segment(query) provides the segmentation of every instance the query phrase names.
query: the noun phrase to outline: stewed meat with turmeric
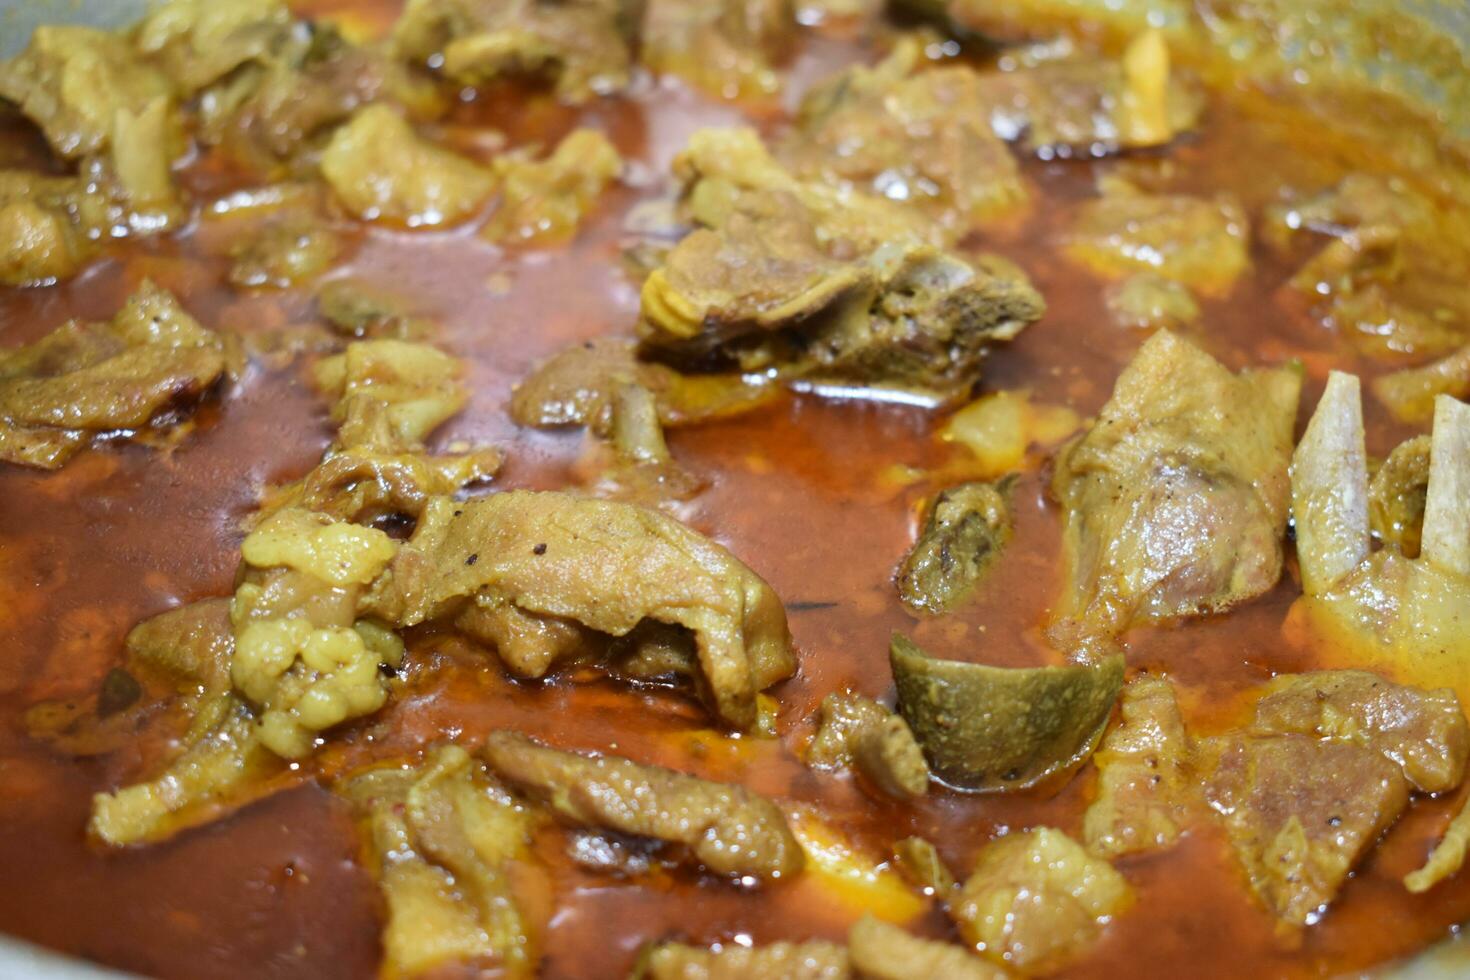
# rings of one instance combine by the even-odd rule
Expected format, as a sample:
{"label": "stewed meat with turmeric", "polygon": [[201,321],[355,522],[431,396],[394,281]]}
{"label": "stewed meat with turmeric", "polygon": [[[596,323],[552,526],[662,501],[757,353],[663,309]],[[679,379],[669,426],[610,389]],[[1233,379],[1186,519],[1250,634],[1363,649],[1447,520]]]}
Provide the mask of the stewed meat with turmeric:
{"label": "stewed meat with turmeric", "polygon": [[[0,752],[0,931],[143,975],[171,977],[851,978],[1366,974],[1408,960],[1470,920],[1470,720],[1470,175],[1468,42],[1412,3],[1193,3],[1129,0],[156,0],[130,26],[54,25],[0,31]],[[74,22],[122,11],[75,3]]]}
{"label": "stewed meat with turmeric", "polygon": [[48,469],[58,468],[94,438],[109,436],[159,439],[180,428],[179,420],[224,379],[238,363],[230,340],[200,325],[171,294],[147,282],[108,323],[69,322],[33,344],[0,353],[0,459]]}
{"label": "stewed meat with turmeric", "polygon": [[1139,623],[1222,610],[1267,591],[1280,575],[1288,507],[1288,463],[1301,374],[1290,368],[1255,370],[1236,375],[1190,342],[1162,331],[1148,340],[1123,373],[1093,429],[1060,453],[1051,489],[1063,508],[1068,582],[1052,632],[1064,646],[1082,649]]}
{"label": "stewed meat with turmeric", "polygon": [[634,505],[576,497],[567,493],[514,491],[460,503],[442,497],[430,502],[416,529],[366,603],[366,610],[401,628],[433,620],[451,622],[469,634],[487,639],[515,674],[540,678],[559,660],[597,652],[598,637],[624,637],[646,620],[683,628],[700,668],[700,692],[721,722],[741,730],[751,728],[756,718],[755,694],[790,675],[795,668],[783,605],[765,582],[724,549],[663,514]]}
{"label": "stewed meat with turmeric", "polygon": [[802,853],[778,806],[738,786],[715,783],[657,767],[644,766],[616,756],[593,757],[552,749],[513,733],[495,733],[488,738],[483,753],[492,770],[512,786],[547,804],[558,817],[577,825],[601,828],[624,834],[654,838],[683,849],[694,862],[716,874],[776,878],[792,876],[802,869]]}

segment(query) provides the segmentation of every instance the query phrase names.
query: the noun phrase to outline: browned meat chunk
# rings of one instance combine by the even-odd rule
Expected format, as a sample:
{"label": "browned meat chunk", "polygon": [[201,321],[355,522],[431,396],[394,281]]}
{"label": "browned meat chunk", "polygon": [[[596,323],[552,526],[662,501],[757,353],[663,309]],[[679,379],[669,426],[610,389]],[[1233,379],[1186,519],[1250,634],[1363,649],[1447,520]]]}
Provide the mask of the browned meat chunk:
{"label": "browned meat chunk", "polygon": [[837,769],[853,765],[881,792],[898,799],[912,799],[926,794],[929,780],[929,769],[919,746],[904,719],[870,699],[852,694],[829,694],[821,704],[821,726],[808,749],[807,762],[817,768]]}
{"label": "browned meat chunk", "polygon": [[242,25],[230,37],[240,39],[243,47],[230,56],[229,61],[251,52],[239,67],[209,84],[199,97],[199,138],[208,145],[220,147],[230,159],[252,170],[269,175],[311,169],[311,159],[334,129],[362,108],[376,103],[385,111],[399,111],[415,119],[432,118],[442,113],[445,103],[430,78],[418,76],[378,47],[361,47],[347,42],[336,30],[325,24],[296,22],[283,31],[269,18],[262,22]]}
{"label": "browned meat chunk", "polygon": [[1120,377],[1094,428],[1060,454],[1052,487],[1064,510],[1068,586],[1053,633],[1063,646],[1072,647],[1117,634],[1136,623],[1221,610],[1267,591],[1279,577],[1289,498],[1288,465],[1301,376],[1293,369],[1254,370],[1234,375],[1201,350],[1165,331],[1148,340]]}
{"label": "browned meat chunk", "polygon": [[[987,263],[974,263],[924,243],[908,217],[895,216],[890,202],[852,192],[837,206],[813,185],[800,183],[772,162],[753,134],[741,131],[723,134],[697,133],[680,165],[692,175],[688,201],[702,227],[678,243],[643,285],[640,332],[646,350],[662,358],[698,367],[728,365],[751,371],[773,369],[804,383],[888,387],[940,397],[966,392],[978,376],[980,363],[992,343],[1011,339],[1043,313],[1043,300],[1025,279]],[[721,147],[728,152],[720,163],[711,159]],[[865,209],[880,223],[864,221]]]}
{"label": "browned meat chunk", "polygon": [[1176,331],[1194,324],[1199,318],[1201,311],[1199,305],[1189,287],[1175,280],[1153,272],[1140,272],[1110,284],[1105,294],[1105,302],[1114,322],[1125,328],[1151,331],[1162,328]]}
{"label": "browned meat chunk", "polygon": [[1105,861],[1088,854],[1080,845],[1058,830],[1045,827],[1007,835],[991,842],[981,852],[974,870],[949,908],[963,939],[990,960],[1029,973],[1050,971],[1078,954],[1099,937],[1106,924],[1132,904],[1132,891],[1126,880]]}
{"label": "browned meat chunk", "polygon": [[846,949],[834,943],[813,941],[804,943],[778,942],[758,947],[748,947],[732,943],[717,947],[698,947],[675,943],[664,943],[652,948],[645,954],[638,977],[650,980],[846,980],[851,976]]}
{"label": "browned meat chunk", "polygon": [[1016,140],[1045,159],[1061,156],[1099,156],[1116,150],[1165,144],[1197,124],[1203,104],[1196,86],[1171,71],[1169,52],[1159,32],[1151,30],[1134,39],[1119,61],[1077,58],[1048,61],[984,76],[984,93],[996,133],[1007,140]]}
{"label": "browned meat chunk", "polygon": [[782,85],[776,67],[791,49],[798,28],[793,0],[646,0],[641,32],[640,61],[656,73],[676,75],[707,92],[728,99],[754,98],[773,95]]}
{"label": "browned meat chunk", "polygon": [[693,860],[716,874],[781,878],[795,875],[802,867],[802,853],[778,807],[738,786],[710,782],[662,768],[640,765],[616,756],[593,757],[547,748],[521,735],[503,732],[490,735],[482,752],[493,770],[513,787],[548,805],[557,816],[574,824],[660,840],[687,850]]}
{"label": "browned meat chunk", "polygon": [[1433,419],[1435,398],[1441,394],[1463,401],[1470,395],[1470,344],[1428,364],[1379,376],[1371,382],[1372,391],[1399,421],[1408,424],[1420,424],[1429,422]]}
{"label": "browned meat chunk", "polygon": [[722,548],[660,513],[628,504],[580,498],[565,493],[517,491],[458,504],[442,498],[432,502],[368,607],[390,622],[403,627],[431,620],[450,621],[497,644],[500,657],[520,676],[542,677],[557,659],[586,652],[596,635],[623,637],[648,620],[682,628],[697,654],[704,691],[721,721],[743,730],[755,724],[755,693],[790,675],[794,668],[784,611],[777,597],[761,579]]}
{"label": "browned meat chunk", "polygon": [[1006,970],[977,957],[957,945],[914,936],[902,929],[866,914],[851,927],[848,939],[848,954],[855,975],[866,980],[909,980],[916,977],[941,978],[948,980],[1004,980],[1009,975]]}
{"label": "browned meat chunk", "polygon": [[1273,734],[1295,733],[1348,742],[1374,749],[1402,767],[1405,776],[1416,789],[1434,794],[1458,787],[1463,777],[1470,746],[1470,730],[1456,694],[1449,687],[1430,691],[1393,683],[1366,671],[1339,670],[1280,676],[1267,685],[1265,696],[1257,705],[1253,730]]}
{"label": "browned meat chunk", "polygon": [[1118,177],[1103,180],[1101,196],[1085,203],[1063,243],[1069,256],[1106,278],[1117,279],[1141,273],[1155,274],[1206,294],[1224,294],[1249,267],[1248,222],[1242,209],[1230,198],[1210,199],[1188,195],[1146,193]]}
{"label": "browned meat chunk", "polygon": [[232,367],[231,347],[224,338],[200,326],[168,293],[146,282],[110,323],[69,322],[33,344],[0,354],[0,460],[52,469],[57,468],[94,437],[115,434],[137,438],[163,434],[219,382]]}
{"label": "browned meat chunk", "polygon": [[1104,858],[1171,846],[1183,832],[1194,792],[1190,763],[1190,743],[1169,681],[1144,676],[1129,682],[1122,691],[1120,724],[1108,732],[1093,758],[1098,771],[1097,796],[1084,815],[1084,840],[1089,851]]}
{"label": "browned meat chunk", "polygon": [[459,223],[474,214],[488,201],[497,183],[493,172],[473,161],[436,145],[417,135],[407,120],[388,106],[373,104],[356,112],[350,121],[335,132],[321,158],[321,173],[346,208],[360,218],[417,228]]}
{"label": "browned meat chunk", "polygon": [[802,102],[795,131],[779,150],[781,158],[803,179],[835,181],[893,200],[912,204],[936,218],[954,240],[1015,212],[1029,197],[1009,148],[991,131],[982,78],[966,66],[922,70],[922,49],[918,40],[906,40],[876,68],[854,67],[818,85]]}
{"label": "browned meat chunk", "polygon": [[562,351],[546,361],[514,389],[509,412],[519,424],[538,427],[583,425],[604,436],[611,431],[615,393],[621,385],[634,384],[649,391],[655,398],[659,421],[665,427],[686,425],[743,413],[767,404],[779,389],[758,378],[748,379],[735,374],[683,374],[656,362],[638,360],[634,342],[610,338],[598,338]]}
{"label": "browned meat chunk", "polygon": [[394,43],[400,55],[415,62],[434,65],[447,79],[459,85],[479,86],[498,78],[531,77],[548,80],[562,99],[577,102],[616,91],[627,85],[631,58],[629,40],[636,29],[633,16],[638,5],[610,0],[409,0],[394,30]]}
{"label": "browned meat chunk", "polygon": [[500,205],[482,232],[482,237],[502,244],[541,247],[555,246],[571,240],[601,194],[620,174],[624,163],[609,139],[595,130],[579,129],[566,136],[543,161],[513,155],[495,160],[495,171],[500,180]]}
{"label": "browned meat chunk", "polygon": [[1284,247],[1304,234],[1327,238],[1325,245],[1292,278],[1291,287],[1313,302],[1323,320],[1370,354],[1444,354],[1466,344],[1465,322],[1470,316],[1470,291],[1461,272],[1470,258],[1465,215],[1457,204],[1437,201],[1396,181],[1365,175],[1351,175],[1336,186],[1308,199],[1279,206],[1269,215],[1271,237]]}
{"label": "browned meat chunk", "polygon": [[1237,735],[1202,741],[1202,755],[1219,762],[1201,767],[1209,773],[1205,795],[1221,819],[1258,896],[1283,922],[1293,925],[1313,925],[1345,882],[1354,865],[1407,806],[1408,787],[1398,766],[1375,749],[1343,741],[1322,741],[1302,735],[1259,736]]}
{"label": "browned meat chunk", "polygon": [[721,363],[755,371],[778,366],[789,376],[821,381],[944,389],[971,382],[986,341],[1011,337],[1042,312],[1040,297],[1012,271],[970,262],[925,244],[934,227],[915,211],[873,195],[800,180],[775,163],[752,130],[707,130],[696,133],[674,167],[686,185],[683,205],[697,226],[644,281],[640,330],[647,352],[704,369]]}
{"label": "browned meat chunk", "polygon": [[954,611],[972,595],[989,566],[1011,538],[1012,522],[1007,496],[1009,481],[994,484],[979,482],[963,484],[941,492],[932,503],[918,540],[897,571],[896,580],[900,597],[911,610],[935,615]]}
{"label": "browned meat chunk", "polygon": [[111,142],[118,112],[140,113],[157,99],[168,99],[172,93],[167,77],[136,54],[126,37],[91,27],[47,25],[36,28],[24,52],[0,64],[0,97],[12,101],[41,128],[57,154],[70,160],[103,152]]}
{"label": "browned meat chunk", "polygon": [[418,767],[370,770],[344,781],[337,790],[354,804],[365,825],[368,863],[386,899],[387,916],[382,935],[386,971],[410,977],[438,967],[459,964],[498,968],[513,977],[533,974],[545,924],[537,892],[549,887],[545,872],[528,852],[538,817],[504,790],[479,761],[455,745],[433,750]]}

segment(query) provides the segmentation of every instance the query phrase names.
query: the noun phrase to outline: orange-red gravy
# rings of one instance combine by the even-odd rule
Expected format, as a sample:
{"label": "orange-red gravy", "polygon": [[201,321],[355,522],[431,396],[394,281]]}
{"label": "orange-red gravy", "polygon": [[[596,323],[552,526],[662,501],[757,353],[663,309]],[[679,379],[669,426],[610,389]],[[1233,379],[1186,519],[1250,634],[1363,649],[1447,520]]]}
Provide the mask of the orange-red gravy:
{"label": "orange-red gravy", "polygon": [[[358,977],[376,969],[379,897],[357,858],[348,811],[302,771],[299,786],[162,845],[106,854],[83,835],[91,794],[135,780],[165,755],[172,731],[163,719],[144,727],[135,745],[96,760],[65,758],[26,738],[20,715],[35,701],[87,694],[122,657],[124,633],[139,620],[183,602],[230,591],[241,536],[238,527],[263,484],[299,477],[316,462],[332,431],[299,363],[279,372],[258,365],[176,452],[127,447],[86,452],[54,475],[0,467],[0,930],[137,972],[174,977]],[[1045,659],[1037,628],[1058,589],[1059,517],[1045,496],[1045,472],[1026,475],[1017,494],[1018,532],[977,603],[959,616],[917,623],[897,602],[890,573],[912,539],[915,505],[934,485],[895,489],[878,478],[888,464],[939,465],[935,415],[922,410],[800,397],[742,419],[671,434],[680,462],[711,480],[690,521],[732,548],[786,599],[801,658],[801,675],[772,691],[780,703],[780,740],[710,740],[701,713],[670,693],[632,691],[580,675],[535,685],[510,682],[493,657],[445,637],[415,637],[405,689],[385,711],[335,736],[321,761],[328,770],[411,753],[429,742],[512,727],[568,748],[611,750],[819,806],[833,822],[881,854],[899,837],[925,834],[959,870],[997,830],[1047,823],[1077,833],[1094,777],[1086,770],[1052,798],[937,794],[913,807],[872,801],[844,778],[811,773],[797,759],[821,696],[844,686],[879,697],[889,690],[888,634],[902,628],[939,655],[1011,665]],[[439,437],[494,443],[510,453],[499,487],[561,487],[573,481],[583,436],[518,430],[504,412],[510,386],[540,359],[575,340],[630,331],[637,299],[618,262],[621,215],[651,188],[613,192],[577,244],[562,250],[506,256],[464,230],[439,233],[362,232],[349,269],[394,287],[444,324],[444,345],[469,362],[473,400]],[[1201,827],[1173,851],[1120,861],[1139,901],[1066,976],[1299,976],[1348,971],[1415,951],[1470,917],[1470,874],[1415,897],[1397,879],[1421,861],[1457,801],[1419,799],[1297,948],[1280,940],[1215,831]],[[859,910],[830,902],[803,880],[746,890],[687,874],[628,881],[584,872],[567,861],[553,832],[540,844],[559,889],[542,962],[546,977],[623,976],[643,942],[664,937],[840,938]],[[1049,314],[989,361],[987,387],[1030,387],[1036,399],[1095,413],[1141,338],[1108,321],[1098,282],[1060,257],[1054,240],[1110,161],[1026,164],[1038,201],[1026,223],[983,244],[1020,262],[1049,301]],[[106,318],[144,275],[174,289],[206,324],[250,333],[309,317],[308,292],[238,295],[224,283],[224,265],[188,234],[121,247],[78,279],[51,289],[0,290],[0,344],[29,342],[72,316]],[[1326,123],[1255,94],[1215,95],[1202,134],[1171,150],[1185,188],[1236,193],[1256,214],[1283,183],[1314,190],[1339,178],[1346,160]],[[1240,692],[1276,673],[1319,666],[1283,639],[1282,621],[1299,588],[1289,572],[1274,593],[1231,613],[1132,636],[1129,666],[1167,673],[1179,686],[1190,723],[1205,731],[1231,722]],[[739,121],[739,112],[668,85],[575,111],[514,91],[459,107],[454,124],[498,128],[514,144],[552,141],[577,123],[605,129],[626,155],[657,175],[695,127]],[[1327,366],[1378,373],[1278,289],[1291,270],[1258,248],[1255,269],[1226,299],[1208,301],[1195,337],[1233,367],[1302,357],[1309,369],[1302,417],[1315,404]],[[796,62],[792,88],[866,53],[855,43],[811,37]],[[1405,435],[1369,403],[1370,451],[1384,452]],[[393,3],[322,2],[314,7],[388,23]],[[228,186],[234,177],[205,161],[187,177],[197,191]],[[0,135],[12,148],[32,138],[12,125]],[[914,927],[947,936],[937,911]]]}

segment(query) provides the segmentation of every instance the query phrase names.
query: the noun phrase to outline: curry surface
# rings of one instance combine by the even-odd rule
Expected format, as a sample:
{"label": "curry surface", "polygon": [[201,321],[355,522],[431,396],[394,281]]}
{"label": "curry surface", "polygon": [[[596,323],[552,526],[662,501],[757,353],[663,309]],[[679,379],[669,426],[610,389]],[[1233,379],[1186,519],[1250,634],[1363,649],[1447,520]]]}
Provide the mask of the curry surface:
{"label": "curry surface", "polygon": [[[158,846],[105,855],[84,840],[90,794],[128,782],[164,755],[179,725],[165,713],[146,719],[135,742],[111,756],[71,760],[27,739],[20,715],[35,701],[86,695],[122,657],[124,634],[141,619],[186,601],[230,592],[244,517],[262,484],[294,479],[317,462],[332,431],[299,363],[281,371],[258,364],[222,405],[206,408],[192,437],[170,454],[132,446],[86,452],[57,474],[0,468],[0,930],[144,974],[184,977],[355,977],[376,970],[379,898],[357,859],[356,835],[345,806],[306,778],[220,822]],[[797,759],[822,696],[843,686],[877,697],[889,689],[888,634],[902,628],[937,655],[1014,666],[1050,660],[1038,628],[1059,588],[1059,520],[1038,467],[1019,484],[1017,533],[974,604],[958,615],[917,623],[897,601],[891,571],[912,540],[918,502],[937,485],[896,486],[881,475],[893,463],[940,468],[953,452],[932,437],[942,416],[902,406],[791,397],[752,416],[670,434],[679,461],[712,482],[690,517],[767,579],[787,603],[802,664],[799,676],[776,689],[781,738],[729,740],[708,730],[697,708],[669,693],[629,691],[584,675],[525,685],[509,680],[495,659],[446,636],[414,636],[403,696],[328,744],[324,771],[407,754],[432,741],[514,728],[563,747],[614,751],[814,805],[880,855],[895,838],[923,833],[961,870],[998,830],[1046,823],[1076,833],[1094,778],[1088,769],[1053,795],[969,796],[940,792],[912,806],[873,801],[845,778],[811,773]],[[567,249],[510,255],[482,243],[470,229],[437,234],[363,230],[345,271],[388,283],[445,326],[444,346],[469,361],[472,403],[438,438],[502,445],[510,460],[495,486],[555,488],[577,481],[583,436],[519,430],[504,412],[511,385],[539,360],[574,341],[631,330],[638,296],[619,265],[619,225],[695,127],[738,121],[741,113],[673,86],[650,85],[577,111],[520,90],[492,94],[458,108],[451,133],[498,129],[513,144],[550,143],[577,124],[602,128],[650,180],[610,194],[578,241]],[[1297,948],[1280,940],[1215,830],[1200,826],[1175,850],[1119,861],[1139,900],[1067,976],[1293,976],[1349,971],[1416,951],[1470,916],[1470,874],[1415,897],[1397,879],[1420,862],[1459,799],[1418,799]],[[552,831],[541,844],[557,889],[542,971],[546,977],[623,976],[643,943],[664,936],[841,939],[861,910],[807,878],[748,890],[678,872],[627,881],[579,870]],[[1048,315],[988,361],[986,389],[1028,387],[1037,399],[1094,414],[1142,337],[1108,321],[1100,283],[1060,257],[1055,239],[1111,161],[1026,163],[1039,199],[1026,221],[983,242],[1020,263],[1049,302]],[[145,275],[176,291],[203,323],[248,333],[306,321],[312,309],[308,292],[237,294],[227,286],[217,243],[199,231],[119,249],[78,279],[54,288],[0,291],[0,344],[29,342],[72,316],[106,318]],[[1202,133],[1170,149],[1176,188],[1234,192],[1254,214],[1285,184],[1315,191],[1363,162],[1362,146],[1333,133],[1329,115],[1246,91],[1214,94]],[[1242,692],[1278,672],[1323,667],[1288,627],[1287,609],[1300,590],[1291,568],[1272,594],[1226,615],[1133,634],[1128,665],[1171,676],[1193,730],[1205,733],[1239,720]],[[1302,412],[1314,405],[1329,366],[1376,375],[1281,286],[1294,266],[1257,247],[1254,270],[1225,299],[1209,300],[1193,336],[1232,367],[1301,358],[1309,371]],[[793,67],[787,103],[815,77],[874,52],[856,40],[808,35]],[[311,4],[305,13],[349,13],[367,25],[390,22],[393,2]],[[1384,453],[1406,434],[1369,401],[1369,452]],[[239,179],[204,159],[186,177],[196,193],[229,189]],[[17,122],[0,131],[7,155],[42,162],[41,145]],[[937,911],[915,922],[915,930],[941,936],[950,928]],[[783,118],[772,110],[753,117],[772,132]]]}

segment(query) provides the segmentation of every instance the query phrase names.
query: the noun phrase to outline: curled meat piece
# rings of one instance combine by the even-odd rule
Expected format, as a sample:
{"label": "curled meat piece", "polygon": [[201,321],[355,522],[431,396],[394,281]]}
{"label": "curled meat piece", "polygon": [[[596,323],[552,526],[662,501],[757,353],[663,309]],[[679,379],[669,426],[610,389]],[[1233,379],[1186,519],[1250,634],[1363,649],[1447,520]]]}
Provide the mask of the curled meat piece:
{"label": "curled meat piece", "polygon": [[394,28],[393,43],[399,55],[413,62],[434,65],[445,78],[460,86],[479,86],[501,77],[527,77],[548,81],[562,100],[576,102],[622,89],[628,83],[631,59],[630,42],[636,30],[638,4],[617,0],[409,0]]}
{"label": "curled meat piece", "polygon": [[231,372],[237,358],[228,339],[201,326],[165,291],[146,281],[109,323],[69,322],[33,344],[0,353],[0,460],[55,470],[95,436],[117,433],[136,438],[165,431]]}
{"label": "curled meat piece", "polygon": [[492,770],[514,788],[548,805],[557,816],[574,824],[662,840],[687,849],[693,860],[716,874],[778,878],[792,876],[802,868],[802,852],[778,807],[738,786],[710,782],[659,767],[644,766],[616,756],[593,757],[547,748],[517,733],[498,732],[488,737],[482,753]]}
{"label": "curled meat piece", "polygon": [[929,770],[921,749],[904,719],[874,701],[858,695],[833,693],[826,696],[821,703],[821,726],[808,749],[807,760],[813,767],[835,769],[853,765],[881,792],[898,799],[911,799],[926,795],[929,779]]}
{"label": "curled meat piece", "polygon": [[635,976],[641,980],[786,980],[847,980],[851,975],[847,950],[841,945],[825,941],[793,942],[780,941],[757,947],[751,947],[731,943],[715,947],[693,946],[680,943],[661,943],[645,951]]}
{"label": "curled meat piece", "polygon": [[756,722],[755,693],[792,674],[794,667],[784,609],[768,585],[724,549],[663,514],[630,504],[575,497],[567,493],[514,491],[460,503],[441,498],[431,501],[414,533],[368,601],[367,610],[399,627],[434,620],[453,622],[496,643],[501,658],[521,676],[541,677],[557,659],[583,652],[595,634],[621,638],[649,620],[686,630],[698,660],[704,693],[718,718],[735,728],[748,729]]}
{"label": "curled meat piece", "polygon": [[534,892],[547,886],[545,872],[528,850],[538,820],[535,813],[508,793],[481,762],[456,745],[433,749],[418,766],[374,769],[341,780],[335,790],[352,803],[365,826],[368,866],[377,879],[388,908],[382,936],[386,969],[403,977],[454,964],[494,965],[510,977],[534,976],[544,922]]}

